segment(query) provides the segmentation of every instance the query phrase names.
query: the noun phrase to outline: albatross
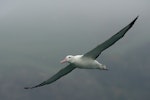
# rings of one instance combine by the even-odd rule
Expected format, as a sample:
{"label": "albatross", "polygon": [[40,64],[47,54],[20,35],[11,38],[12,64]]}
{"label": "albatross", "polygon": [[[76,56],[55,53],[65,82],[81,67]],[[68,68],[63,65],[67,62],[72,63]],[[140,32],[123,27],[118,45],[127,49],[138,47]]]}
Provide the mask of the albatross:
{"label": "albatross", "polygon": [[64,58],[65,59],[60,62],[63,63],[69,63],[66,67],[57,72],[57,73],[47,80],[37,85],[30,87],[26,87],[23,89],[31,89],[39,87],[50,84],[54,82],[59,79],[65,75],[69,73],[76,68],[85,69],[93,69],[108,70],[106,66],[98,62],[96,59],[104,50],[111,46],[124,36],[127,31],[133,26],[135,22],[138,18],[138,15],[133,21],[118,32],[107,40],[101,44],[100,44],[93,49],[83,55],[78,55],[72,56],[74,55],[69,55]]}

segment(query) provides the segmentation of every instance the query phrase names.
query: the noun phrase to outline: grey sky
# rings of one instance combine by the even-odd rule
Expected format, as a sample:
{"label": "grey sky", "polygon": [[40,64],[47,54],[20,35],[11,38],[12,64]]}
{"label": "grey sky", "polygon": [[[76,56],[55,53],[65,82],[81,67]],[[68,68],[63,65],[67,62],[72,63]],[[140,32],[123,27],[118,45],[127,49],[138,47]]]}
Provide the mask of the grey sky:
{"label": "grey sky", "polygon": [[[56,100],[94,100],[98,99],[107,100],[114,100],[118,99],[123,100],[142,100],[140,99],[148,100],[150,91],[149,84],[150,84],[149,77],[150,79],[149,70],[150,72],[149,64],[150,59],[149,54],[150,49],[149,44],[150,43],[149,36],[150,38],[149,30],[150,22],[149,20],[150,16],[149,12],[150,6],[150,0],[1,0],[0,3],[0,74],[0,99],[5,100],[47,100],[51,99]],[[124,38],[104,52],[98,59],[101,63],[105,64],[110,68],[109,72],[94,70],[76,70],[65,77],[50,85],[29,91],[24,90],[23,87],[37,84],[45,80],[62,68],[66,66],[59,64],[59,61],[69,54],[81,54],[87,52],[98,44],[104,41],[121,29],[134,19],[139,14],[139,18],[131,30],[126,34]]]}

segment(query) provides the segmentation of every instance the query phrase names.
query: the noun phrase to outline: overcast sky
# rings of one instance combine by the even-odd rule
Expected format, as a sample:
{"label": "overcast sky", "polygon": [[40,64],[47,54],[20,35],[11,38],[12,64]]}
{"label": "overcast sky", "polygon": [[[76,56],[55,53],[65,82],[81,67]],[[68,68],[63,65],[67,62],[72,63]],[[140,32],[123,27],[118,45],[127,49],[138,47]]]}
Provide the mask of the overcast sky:
{"label": "overcast sky", "polygon": [[[150,58],[149,54],[150,48],[149,46],[150,42],[150,15],[149,11],[150,7],[150,0],[0,0],[0,99],[3,100],[142,100],[149,100],[150,96],[150,73]],[[43,87],[31,90],[24,90],[23,87],[28,86],[32,86],[44,81],[61,69],[66,66],[66,64],[62,65],[59,63],[65,56],[70,54],[74,55],[79,54],[84,54],[116,33],[121,29],[132,21],[139,14],[139,18],[131,30],[130,29],[124,38],[120,40],[114,45],[102,53],[102,54],[97,60],[108,67],[111,71],[87,70],[83,70],[77,69],[54,83]]]}

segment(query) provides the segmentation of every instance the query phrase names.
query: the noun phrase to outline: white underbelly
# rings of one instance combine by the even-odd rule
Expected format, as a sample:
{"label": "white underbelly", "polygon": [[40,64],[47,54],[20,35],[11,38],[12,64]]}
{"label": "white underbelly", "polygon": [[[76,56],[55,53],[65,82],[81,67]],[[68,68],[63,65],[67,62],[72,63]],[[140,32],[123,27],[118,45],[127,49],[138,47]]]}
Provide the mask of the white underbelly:
{"label": "white underbelly", "polygon": [[94,61],[92,60],[83,60],[79,62],[76,62],[76,66],[77,68],[88,69],[96,69],[100,68],[100,66],[101,64],[95,60]]}

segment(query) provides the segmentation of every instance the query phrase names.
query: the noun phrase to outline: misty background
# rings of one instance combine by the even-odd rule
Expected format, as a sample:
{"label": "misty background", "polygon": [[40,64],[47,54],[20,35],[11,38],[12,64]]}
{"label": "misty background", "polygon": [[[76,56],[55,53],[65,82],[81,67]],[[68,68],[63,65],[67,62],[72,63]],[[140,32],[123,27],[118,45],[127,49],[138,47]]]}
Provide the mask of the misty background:
{"label": "misty background", "polygon": [[[150,49],[150,15],[149,11],[150,7],[150,0],[0,0],[0,99],[3,100],[142,100],[149,100],[150,96],[150,57],[149,53]],[[74,55],[79,54],[84,54],[99,44],[103,42],[119,31],[121,29],[132,21],[139,14],[139,18],[131,30],[128,31],[124,38],[118,41],[115,45],[104,51],[98,59],[99,62],[106,65],[110,69],[109,71],[87,70],[76,69],[71,73],[52,84],[31,90],[24,90],[23,88],[27,86],[32,86],[46,80],[62,68],[66,66],[66,64],[62,65],[59,63],[65,56],[70,54]]]}

